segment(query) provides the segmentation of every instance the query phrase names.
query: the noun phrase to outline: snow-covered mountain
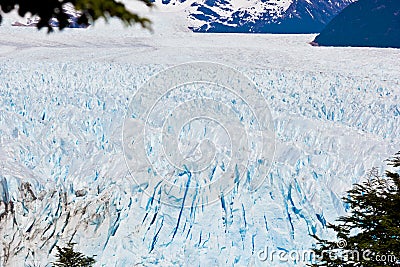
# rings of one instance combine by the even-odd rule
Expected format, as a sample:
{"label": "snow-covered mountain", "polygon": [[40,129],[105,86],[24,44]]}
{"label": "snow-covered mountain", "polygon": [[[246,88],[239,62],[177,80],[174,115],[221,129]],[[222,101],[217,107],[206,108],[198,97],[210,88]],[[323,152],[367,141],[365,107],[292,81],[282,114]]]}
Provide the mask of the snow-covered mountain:
{"label": "snow-covered mountain", "polygon": [[336,15],[349,4],[357,0],[332,0],[328,1],[314,0],[203,0],[199,1],[189,0],[163,0],[156,2],[161,9],[180,8],[184,9],[189,20],[189,26],[193,31],[200,32],[241,32],[266,33],[270,32],[275,33],[312,33],[321,31],[326,24]]}

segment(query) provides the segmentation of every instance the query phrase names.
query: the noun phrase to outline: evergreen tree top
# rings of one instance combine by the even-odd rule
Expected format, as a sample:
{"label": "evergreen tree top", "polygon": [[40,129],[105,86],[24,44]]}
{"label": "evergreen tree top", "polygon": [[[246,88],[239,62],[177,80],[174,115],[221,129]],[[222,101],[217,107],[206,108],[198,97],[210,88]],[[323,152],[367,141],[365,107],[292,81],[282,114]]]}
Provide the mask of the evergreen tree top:
{"label": "evergreen tree top", "polygon": [[327,227],[335,232],[337,237],[346,246],[338,246],[338,241],[320,239],[318,236],[313,236],[318,241],[317,246],[314,250],[318,260],[309,266],[341,266],[346,267],[361,266],[365,267],[372,266],[400,266],[400,178],[398,166],[400,168],[400,151],[392,158],[388,160],[388,165],[396,169],[391,171],[387,170],[384,176],[380,176],[375,168],[370,173],[367,180],[360,184],[355,184],[351,190],[347,191],[348,196],[343,198],[343,201],[349,205],[350,209],[348,214],[339,218],[336,224],[328,224]]}
{"label": "evergreen tree top", "polygon": [[[38,0],[34,1],[16,0],[2,0],[0,2],[1,12],[8,13],[13,10],[17,10],[19,15],[23,17],[29,13],[33,16],[37,16],[40,20],[36,26],[40,29],[47,26],[49,32],[53,30],[50,21],[53,18],[57,19],[60,29],[66,28],[70,24],[68,16],[64,8],[67,4],[71,5],[80,12],[80,15],[77,22],[80,24],[89,24],[89,21],[93,23],[100,18],[104,18],[106,21],[109,17],[113,17],[117,18],[127,25],[132,25],[138,22],[144,28],[150,29],[150,20],[128,10],[123,3],[113,0]],[[138,0],[151,8],[153,4],[151,0]],[[0,24],[2,19],[1,14],[0,15]]]}

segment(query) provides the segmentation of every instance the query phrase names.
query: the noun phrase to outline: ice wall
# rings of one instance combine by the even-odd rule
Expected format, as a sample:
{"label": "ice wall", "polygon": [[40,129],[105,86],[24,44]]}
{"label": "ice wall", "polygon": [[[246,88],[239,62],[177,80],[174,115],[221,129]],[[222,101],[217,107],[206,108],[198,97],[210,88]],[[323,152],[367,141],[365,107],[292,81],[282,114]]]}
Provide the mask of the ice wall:
{"label": "ice wall", "polygon": [[97,266],[294,266],[293,262],[262,262],[258,257],[259,251],[266,248],[286,251],[309,249],[314,241],[308,234],[329,235],[324,226],[327,221],[331,222],[346,210],[339,198],[354,183],[360,181],[372,166],[383,168],[383,161],[400,149],[400,129],[399,84],[396,77],[376,77],[368,79],[337,73],[294,71],[279,69],[239,69],[253,81],[266,99],[273,117],[276,137],[276,152],[273,166],[262,187],[250,194],[240,182],[235,189],[211,205],[205,201],[199,206],[181,209],[159,203],[156,189],[153,197],[149,197],[132,179],[124,160],[121,139],[123,120],[135,90],[151,76],[165,67],[154,65],[145,66],[91,63],[86,64],[70,63],[59,64],[21,63],[5,62],[0,65],[0,240],[0,266],[20,266],[37,262],[44,266],[54,259],[56,245],[64,246],[70,240],[78,243],[77,249],[88,255],[96,254]]}

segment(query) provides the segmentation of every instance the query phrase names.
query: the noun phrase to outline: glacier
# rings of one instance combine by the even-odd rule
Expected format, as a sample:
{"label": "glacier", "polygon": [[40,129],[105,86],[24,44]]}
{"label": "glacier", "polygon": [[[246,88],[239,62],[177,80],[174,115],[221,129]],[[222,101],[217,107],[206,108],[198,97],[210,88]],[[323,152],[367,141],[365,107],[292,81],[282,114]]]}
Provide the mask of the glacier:
{"label": "glacier", "polygon": [[[384,170],[385,160],[399,150],[400,125],[398,51],[393,49],[312,48],[305,43],[314,36],[236,35],[198,35],[185,32],[156,32],[153,36],[122,29],[113,24],[103,29],[93,28],[84,33],[72,30],[50,36],[27,29],[0,28],[3,37],[13,32],[8,39],[0,36],[0,247],[0,266],[45,266],[55,259],[55,246],[62,246],[71,241],[77,243],[76,248],[86,255],[94,255],[99,266],[304,266],[304,262],[262,261],[259,256],[262,250],[297,251],[310,249],[315,241],[309,235],[315,233],[323,237],[331,236],[324,226],[347,211],[340,199],[353,183],[361,181],[372,167]],[[181,208],[162,203],[156,189],[151,196],[144,191],[145,185],[136,183],[124,159],[122,134],[125,116],[135,92],[155,74],[177,64],[201,60],[227,64],[248,77],[266,101],[271,112],[275,134],[275,154],[271,168],[260,187],[253,193],[240,180],[235,188],[209,204],[205,198],[197,205]],[[239,40],[228,47],[225,40]],[[203,130],[202,125],[194,125],[197,131]],[[165,25],[174,30],[179,26]]]}
{"label": "glacier", "polygon": [[88,255],[95,254],[100,266],[162,265],[215,266],[259,266],[256,255],[262,248],[309,249],[313,241],[308,234],[325,234],[325,221],[332,221],[346,210],[339,198],[351,184],[360,180],[373,165],[383,167],[382,160],[398,149],[399,115],[396,91],[372,83],[339,75],[242,69],[262,91],[273,113],[277,144],[275,160],[272,169],[262,187],[250,194],[243,188],[221,198],[219,203],[207,204],[182,210],[157,202],[157,197],[149,197],[133,182],[123,158],[121,143],[121,126],[134,88],[153,73],[162,70],[162,66],[137,67],[108,64],[92,64],[83,66],[75,63],[44,65],[31,63],[29,66],[9,63],[1,66],[1,149],[2,227],[1,234],[3,250],[2,258],[10,265],[38,261],[43,264],[56,245],[72,240]]}

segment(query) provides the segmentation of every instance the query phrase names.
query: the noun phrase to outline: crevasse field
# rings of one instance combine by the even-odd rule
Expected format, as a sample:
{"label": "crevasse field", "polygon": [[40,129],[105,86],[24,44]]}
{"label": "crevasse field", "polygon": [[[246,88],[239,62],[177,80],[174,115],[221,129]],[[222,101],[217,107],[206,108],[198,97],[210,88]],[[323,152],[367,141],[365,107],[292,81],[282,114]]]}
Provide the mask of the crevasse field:
{"label": "crevasse field", "polygon": [[[385,166],[384,160],[400,150],[400,50],[364,48],[321,48],[308,45],[314,35],[195,34],[188,31],[180,13],[157,13],[148,14],[154,21],[154,34],[135,28],[125,28],[117,22],[99,23],[87,30],[71,29],[49,35],[31,28],[11,28],[12,17],[5,18],[0,30],[0,266],[45,266],[55,259],[56,245],[62,246],[71,241],[77,243],[76,249],[87,255],[96,255],[96,266],[302,266],[307,262],[299,260],[260,259],[260,251],[275,251],[298,252],[310,249],[315,241],[309,235],[331,236],[324,226],[347,211],[340,199],[352,184],[366,178],[367,172],[376,166],[380,172]],[[187,200],[185,207],[167,205],[159,200],[160,192],[134,182],[135,170],[129,170],[124,157],[122,137],[125,116],[136,91],[153,75],[171,66],[194,61],[214,62],[230,66],[248,77],[266,100],[272,116],[275,140],[275,152],[271,168],[261,186],[254,192],[249,192],[240,179],[233,190],[219,196],[218,201],[209,204],[206,197]],[[190,131],[201,132],[207,127],[195,123]],[[176,201],[180,203],[186,194],[183,187]],[[179,101],[185,101],[182,93],[174,96]]]}

